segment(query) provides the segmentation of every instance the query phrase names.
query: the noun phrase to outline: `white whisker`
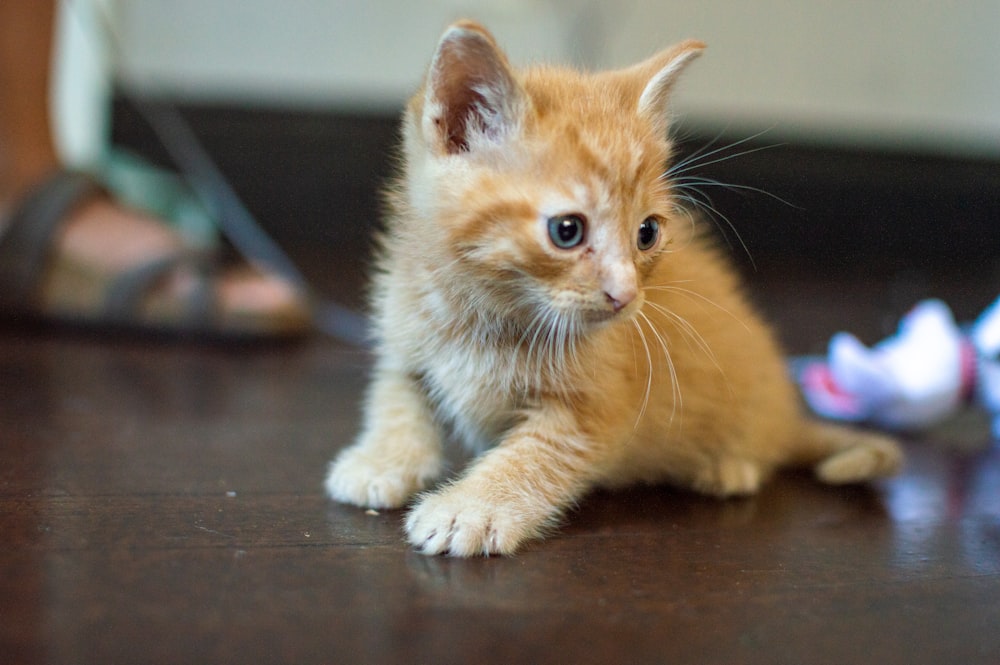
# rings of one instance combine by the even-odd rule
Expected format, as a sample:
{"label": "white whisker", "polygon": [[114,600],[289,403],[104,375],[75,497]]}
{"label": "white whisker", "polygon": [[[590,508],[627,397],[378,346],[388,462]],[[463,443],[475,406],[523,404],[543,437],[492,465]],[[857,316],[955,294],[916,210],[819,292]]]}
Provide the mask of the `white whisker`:
{"label": "white whisker", "polygon": [[[756,264],[743,238],[728,216],[716,208],[711,198],[694,185],[683,185],[678,187],[680,194],[675,198],[690,203],[694,208],[704,210],[719,230],[729,246],[733,247],[729,237],[718,220],[722,220],[735,236],[744,252],[750,261],[754,270],[756,270]],[[693,192],[702,198],[697,197],[687,192]]]}
{"label": "white whisker", "polygon": [[[651,353],[640,324],[637,319],[632,319],[631,322],[635,328],[644,349],[647,362],[647,378],[642,403],[633,428],[633,432],[638,429],[640,423],[645,414],[650,396],[654,369],[653,367]],[[639,315],[644,317],[640,311]]]}
{"label": "white whisker", "polygon": [[516,347],[522,355],[525,371],[525,386],[538,388],[549,386],[559,390],[568,390],[572,388],[581,365],[581,355],[579,347],[582,337],[582,330],[577,316],[572,313],[564,313],[549,307],[537,307],[526,325],[520,332]]}
{"label": "white whisker", "polygon": [[750,330],[746,323],[730,311],[713,300],[696,291],[678,286],[675,284],[688,283],[692,280],[681,280],[672,284],[650,285],[645,287],[646,290],[656,290],[674,292],[693,300],[698,300],[719,310],[729,316],[749,332]]}
{"label": "white whisker", "polygon": [[745,185],[726,183],[710,178],[698,176],[682,176],[671,180],[679,189],[689,188],[693,189],[697,186],[707,186],[718,187],[733,191],[747,191],[757,193],[766,196],[790,207],[801,210],[801,208],[778,196],[761,188]]}
{"label": "white whisker", "polygon": [[689,346],[693,345],[704,354],[720,373],[728,389],[732,394],[732,386],[726,373],[708,342],[689,320],[666,307],[648,300],[646,304],[674,325],[686,339]]}
{"label": "white whisker", "polygon": [[[739,245],[748,258],[753,269],[757,269],[756,263],[745,241],[732,221],[718,208],[703,188],[708,187],[717,187],[734,191],[759,193],[790,206],[796,207],[782,198],[763,189],[747,185],[729,184],[707,177],[688,174],[692,171],[780,146],[776,144],[753,147],[726,154],[726,152],[744,145],[760,137],[769,130],[765,129],[752,135],[718,147],[712,148],[725,131],[721,132],[704,146],[670,166],[659,179],[674,190],[672,195],[677,203],[685,203],[709,217],[718,229],[729,246],[734,247],[728,232],[735,236]],[[677,213],[682,212],[683,206],[677,205]],[[684,212],[689,218],[694,220],[690,212]]]}
{"label": "white whisker", "polygon": [[[682,413],[683,405],[683,398],[676,368],[663,332],[657,328],[645,313],[641,311],[638,314],[647,324],[659,344],[670,375],[672,400],[671,412],[669,423],[672,424],[679,411]],[[652,376],[652,365],[650,377]]]}
{"label": "white whisker", "polygon": [[771,130],[766,129],[744,138],[724,145],[705,153],[701,152],[712,145],[722,136],[723,131],[704,146],[687,157],[671,166],[665,175],[671,176],[683,173],[693,168],[697,168],[722,162],[757,152],[778,147],[783,144],[777,144],[757,147],[727,155],[706,162],[704,160],[754,140]]}
{"label": "white whisker", "polygon": [[695,346],[708,357],[715,366],[724,374],[724,372],[717,359],[713,351],[705,339],[688,320],[665,307],[649,301],[647,304],[662,315],[673,321],[684,336],[694,343]]}

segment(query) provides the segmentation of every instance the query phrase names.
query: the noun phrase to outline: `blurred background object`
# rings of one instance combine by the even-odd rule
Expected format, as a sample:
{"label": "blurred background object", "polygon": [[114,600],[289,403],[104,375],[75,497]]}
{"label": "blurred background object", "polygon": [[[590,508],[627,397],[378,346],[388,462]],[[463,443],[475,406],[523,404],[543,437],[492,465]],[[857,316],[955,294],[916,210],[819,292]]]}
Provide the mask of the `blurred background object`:
{"label": "blurred background object", "polygon": [[123,42],[122,80],[138,92],[193,102],[394,112],[418,84],[442,27],[455,18],[468,15],[488,25],[518,64],[540,61],[569,62],[592,68],[623,67],[685,37],[705,40],[711,49],[680,88],[677,111],[700,127],[714,125],[749,135],[766,128],[801,140],[1000,158],[1000,40],[996,39],[1000,5],[992,0],[968,0],[955,4],[918,0],[884,3],[820,1],[800,4],[774,0],[737,4],[720,0],[627,0],[611,3],[588,0],[433,0],[417,3],[394,0],[299,0],[281,4],[265,0],[136,0],[117,4]]}
{"label": "blurred background object", "polygon": [[[764,1],[740,4],[712,0],[663,2],[655,0],[431,0],[417,4],[400,0],[296,0],[287,4],[257,0],[65,0],[86,33],[93,2],[111,11],[118,49],[91,53],[90,90],[114,89],[113,140],[156,155],[156,144],[122,92],[179,106],[249,206],[281,243],[302,254],[315,279],[352,300],[379,205],[378,187],[391,173],[395,128],[401,106],[418,84],[443,26],[460,15],[487,23],[518,65],[547,60],[595,68],[624,66],[686,36],[706,40],[710,49],[679,86],[674,109],[682,153],[740,143],[705,160],[699,173],[709,179],[760,189],[776,197],[706,185],[703,192],[718,212],[720,232],[748,268],[761,272],[792,265],[852,272],[859,267],[890,274],[960,270],[995,279],[1000,273],[1000,39],[1000,4],[989,0],[944,4],[921,0],[890,3]],[[93,126],[94,103],[63,103],[64,126]],[[351,258],[332,272],[326,253],[336,244]],[[85,51],[87,40],[65,29],[68,51]],[[62,76],[64,89],[80,77]],[[81,132],[65,131],[81,146]]]}

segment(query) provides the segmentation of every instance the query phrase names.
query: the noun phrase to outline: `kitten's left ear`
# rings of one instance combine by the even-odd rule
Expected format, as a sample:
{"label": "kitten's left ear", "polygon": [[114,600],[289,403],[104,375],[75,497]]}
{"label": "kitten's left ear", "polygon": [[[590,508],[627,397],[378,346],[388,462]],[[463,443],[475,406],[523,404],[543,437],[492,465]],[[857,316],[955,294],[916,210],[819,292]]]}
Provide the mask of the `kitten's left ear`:
{"label": "kitten's left ear", "polygon": [[527,105],[526,96],[516,81],[510,64],[490,33],[480,25],[471,21],[460,21],[449,27],[441,38],[428,74],[421,122],[424,134],[430,144],[450,154],[470,151],[483,139],[496,143],[519,127]]}
{"label": "kitten's left ear", "polygon": [[676,80],[685,67],[703,52],[707,45],[697,40],[686,40],[634,66],[632,70],[646,82],[638,101],[638,112],[656,124],[666,125],[667,113],[667,101],[671,90]]}

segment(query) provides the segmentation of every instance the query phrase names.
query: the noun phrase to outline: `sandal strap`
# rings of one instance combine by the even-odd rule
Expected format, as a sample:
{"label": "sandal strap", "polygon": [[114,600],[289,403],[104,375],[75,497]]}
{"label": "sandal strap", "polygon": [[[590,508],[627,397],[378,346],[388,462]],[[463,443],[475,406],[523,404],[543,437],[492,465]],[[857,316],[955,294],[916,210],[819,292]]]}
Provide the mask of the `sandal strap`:
{"label": "sandal strap", "polygon": [[22,309],[30,307],[36,295],[39,283],[52,249],[54,235],[74,207],[85,200],[106,193],[105,188],[90,175],[78,171],[60,170],[32,190],[10,214],[6,223],[0,231],[0,307]]}
{"label": "sandal strap", "polygon": [[185,297],[185,312],[175,323],[178,330],[200,330],[213,320],[216,310],[215,296],[210,277],[212,263],[210,256],[203,253],[188,251],[181,251],[174,254],[159,258],[122,273],[107,288],[104,303],[104,317],[108,322],[124,325],[134,325],[141,317],[141,306],[146,295],[155,285],[177,269],[188,268],[194,270],[196,281],[192,291]]}

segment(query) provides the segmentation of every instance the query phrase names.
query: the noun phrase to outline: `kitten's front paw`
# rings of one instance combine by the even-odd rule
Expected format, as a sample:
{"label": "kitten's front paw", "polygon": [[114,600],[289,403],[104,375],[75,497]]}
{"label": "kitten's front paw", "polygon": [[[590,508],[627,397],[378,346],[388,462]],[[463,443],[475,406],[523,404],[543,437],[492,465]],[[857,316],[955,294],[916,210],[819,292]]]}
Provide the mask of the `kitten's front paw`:
{"label": "kitten's front paw", "polygon": [[405,504],[408,498],[438,477],[441,470],[440,459],[434,458],[418,459],[380,456],[367,450],[362,446],[355,446],[345,450],[332,462],[324,484],[328,495],[335,500],[364,507],[379,508],[398,508]]}
{"label": "kitten's front paw", "polygon": [[405,527],[409,542],[422,553],[430,555],[445,554],[462,557],[497,554],[506,555],[512,554],[527,540],[541,536],[553,516],[547,515],[536,516],[527,511],[509,503],[497,502],[463,487],[461,482],[439,492],[425,496],[408,514]]}

